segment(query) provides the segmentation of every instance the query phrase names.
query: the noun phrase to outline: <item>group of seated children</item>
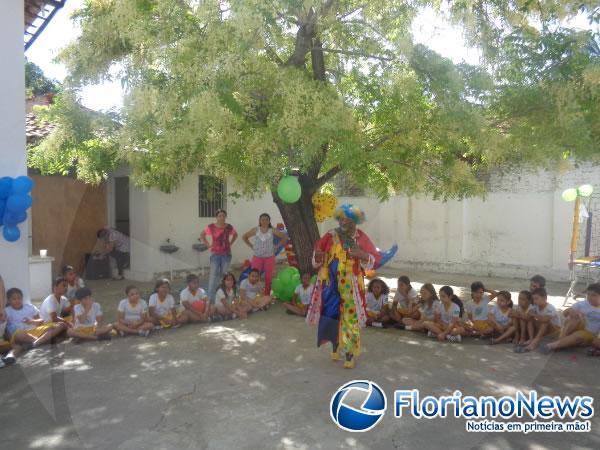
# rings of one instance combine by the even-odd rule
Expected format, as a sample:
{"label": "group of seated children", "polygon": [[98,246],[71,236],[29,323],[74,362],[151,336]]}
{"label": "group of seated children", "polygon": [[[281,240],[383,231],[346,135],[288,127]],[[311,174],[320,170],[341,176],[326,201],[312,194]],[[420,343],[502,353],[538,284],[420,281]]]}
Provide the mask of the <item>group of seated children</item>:
{"label": "group of seated children", "polygon": [[[178,308],[170,292],[171,288],[169,280],[161,279],[156,282],[154,292],[149,298],[148,303],[142,299],[138,287],[128,286],[125,291],[127,297],[119,302],[117,321],[113,324],[104,321],[101,305],[93,300],[92,294],[70,265],[62,270],[62,276],[54,280],[52,294],[45,298],[39,308],[23,301],[23,293],[18,288],[12,288],[5,292],[4,285],[0,286],[0,297],[2,301],[0,338],[6,333],[8,338],[7,347],[11,349],[0,361],[0,367],[14,363],[18,355],[26,350],[40,346],[63,334],[70,337],[77,343],[89,340],[109,340],[113,336],[138,335],[148,337],[153,329],[177,327],[190,322],[209,322],[239,318],[244,319],[252,312],[268,309],[271,304],[271,297],[264,292],[264,286],[260,281],[260,271],[253,269],[238,290],[235,276],[231,272],[225,275],[215,297],[215,303],[211,304],[205,290],[201,288],[198,276],[191,274],[186,278],[187,286],[180,292],[180,304]],[[4,309],[5,298],[7,305]]]}
{"label": "group of seated children", "polygon": [[[471,336],[489,338],[489,343],[493,345],[511,341],[515,346],[515,352],[520,353],[536,350],[544,337],[559,337],[556,341],[540,347],[542,352],[547,353],[558,349],[581,345],[591,345],[589,355],[600,356],[600,283],[590,284],[587,289],[587,299],[577,303],[563,312],[564,322],[556,308],[548,302],[544,276],[536,275],[530,281],[530,289],[521,291],[518,297],[518,305],[514,308],[510,292],[503,290],[498,292],[487,289],[478,281],[471,284],[471,300],[464,305],[450,286],[442,286],[437,293],[432,284],[427,283],[422,286],[419,293],[412,287],[409,278],[405,276],[399,277],[397,291],[389,302],[390,289],[384,281],[378,278],[372,279],[367,287],[367,324],[376,327],[393,327],[410,331],[425,332],[441,341],[461,342],[462,337]],[[495,305],[489,304],[495,299]]]}

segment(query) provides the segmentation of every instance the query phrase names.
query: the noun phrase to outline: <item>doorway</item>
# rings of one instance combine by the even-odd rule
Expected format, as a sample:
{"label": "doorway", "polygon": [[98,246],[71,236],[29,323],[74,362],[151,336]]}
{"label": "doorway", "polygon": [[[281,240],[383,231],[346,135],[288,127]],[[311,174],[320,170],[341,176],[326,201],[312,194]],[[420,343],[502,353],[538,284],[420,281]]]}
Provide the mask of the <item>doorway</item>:
{"label": "doorway", "polygon": [[130,235],[130,226],[129,203],[129,177],[115,177],[115,229],[128,236]]}

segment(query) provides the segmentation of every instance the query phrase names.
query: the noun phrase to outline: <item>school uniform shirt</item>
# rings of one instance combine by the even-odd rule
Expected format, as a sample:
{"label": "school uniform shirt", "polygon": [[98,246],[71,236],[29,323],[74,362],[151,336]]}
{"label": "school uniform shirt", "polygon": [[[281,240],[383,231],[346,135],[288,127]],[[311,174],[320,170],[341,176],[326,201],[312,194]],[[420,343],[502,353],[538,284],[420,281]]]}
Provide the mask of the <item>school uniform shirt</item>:
{"label": "school uniform shirt", "polygon": [[530,307],[530,311],[534,314],[542,316],[549,316],[552,318],[550,323],[557,327],[561,326],[560,316],[556,308],[551,304],[547,303],[543,310],[542,310],[535,304]]}
{"label": "school uniform shirt", "polygon": [[155,293],[150,296],[149,301],[149,307],[154,307],[157,317],[165,317],[171,310],[171,309],[175,307],[175,302],[173,296],[170,294],[167,295],[164,301],[160,302],[157,293]]}
{"label": "school uniform shirt", "polygon": [[52,320],[50,315],[54,312],[60,317],[62,313],[63,309],[69,306],[69,302],[66,296],[62,296],[59,302],[56,298],[53,293],[43,301],[39,309],[40,313],[40,317],[46,322],[51,322]]}
{"label": "school uniform shirt", "polygon": [[441,320],[444,324],[448,324],[454,319],[460,317],[460,307],[451,301],[449,307],[447,311],[443,304],[441,300],[437,306],[436,312],[440,314]]}
{"label": "school uniform shirt", "polygon": [[186,302],[190,305],[198,301],[207,301],[207,294],[205,290],[199,287],[194,295],[187,286],[186,288],[181,291],[180,296],[180,303]]}
{"label": "school uniform shirt", "polygon": [[368,292],[366,298],[367,310],[373,312],[381,312],[384,305],[388,300],[388,296],[383,294],[376,298],[372,292]]}
{"label": "school uniform shirt", "polygon": [[242,281],[240,285],[240,289],[244,289],[246,292],[246,297],[251,300],[253,299],[262,292],[264,288],[261,282],[257,282],[255,285],[251,284],[247,278]]}
{"label": "school uniform shirt", "polygon": [[600,334],[600,307],[596,307],[592,305],[586,300],[575,303],[571,308],[576,311],[580,312],[584,315],[585,321],[585,326],[586,330],[596,335]]}
{"label": "school uniform shirt", "polygon": [[96,326],[97,322],[97,317],[102,316],[102,311],[100,303],[93,302],[92,306],[85,316],[81,321],[79,317],[85,313],[84,305],[80,304],[75,305],[73,310],[74,320],[74,328],[80,328],[91,327]]}
{"label": "school uniform shirt", "polygon": [[145,300],[141,299],[138,302],[135,306],[130,303],[128,298],[124,298],[126,299],[121,300],[118,306],[118,310],[120,313],[124,313],[124,320],[128,322],[141,321],[143,314],[148,313],[148,306]]}
{"label": "school uniform shirt", "polygon": [[308,305],[310,304],[311,296],[314,286],[313,284],[309,284],[309,286],[305,289],[302,284],[301,284],[296,287],[296,288],[294,292],[298,297],[303,305]]}
{"label": "school uniform shirt", "polygon": [[410,305],[409,299],[415,299],[418,295],[417,291],[412,287],[407,296],[403,295],[398,289],[395,293],[393,300],[397,302],[397,309],[409,309]]}
{"label": "school uniform shirt", "polygon": [[230,294],[226,294],[221,287],[216,291],[215,298],[215,304],[217,305],[221,305],[224,299],[227,303],[232,303],[235,299],[235,294],[233,288]]}
{"label": "school uniform shirt", "polygon": [[511,311],[511,308],[508,308],[505,313],[502,311],[498,305],[494,305],[494,306],[491,310],[491,312],[492,316],[497,323],[503,326],[505,326],[511,321],[511,317],[509,315]]}
{"label": "school uniform shirt", "polygon": [[488,306],[490,299],[488,295],[484,294],[480,302],[476,304],[472,299],[466,306],[466,312],[470,315],[473,321],[483,321],[488,319],[489,310]]}
{"label": "school uniform shirt", "polygon": [[434,320],[435,312],[442,303],[438,300],[434,300],[431,304],[431,306],[428,306],[427,302],[421,303],[419,307],[420,316],[420,320],[430,320],[428,321]]}
{"label": "school uniform shirt", "polygon": [[84,281],[80,278],[78,278],[78,279],[74,286],[68,285],[68,289],[66,295],[67,299],[71,300],[71,299],[75,298],[75,294],[78,289],[81,288],[85,287],[85,285]]}
{"label": "school uniform shirt", "polygon": [[26,319],[33,319],[40,314],[38,308],[31,304],[27,303],[23,303],[22,309],[15,309],[9,306],[4,309],[7,317],[6,326],[6,330],[11,337],[17,329],[26,330],[36,328],[38,325],[29,324],[22,321]]}

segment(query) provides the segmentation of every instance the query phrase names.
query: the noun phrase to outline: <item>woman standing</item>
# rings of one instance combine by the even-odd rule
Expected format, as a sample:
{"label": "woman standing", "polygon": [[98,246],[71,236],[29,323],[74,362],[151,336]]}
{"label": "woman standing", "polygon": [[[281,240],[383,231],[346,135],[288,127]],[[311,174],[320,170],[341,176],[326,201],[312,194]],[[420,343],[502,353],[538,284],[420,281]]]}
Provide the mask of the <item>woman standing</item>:
{"label": "woman standing", "polygon": [[359,208],[349,204],[344,204],[334,214],[339,223],[339,227],[328,232],[316,243],[313,258],[313,267],[320,269],[307,316],[307,323],[318,324],[318,346],[330,341],[332,345],[331,359],[340,360],[340,350],[345,353],[344,368],[354,368],[356,358],[360,353],[360,327],[364,327],[367,321],[364,279],[364,272],[377,266],[380,256],[368,236],[356,227],[365,221],[365,215]]}
{"label": "woman standing", "polygon": [[[253,249],[253,257],[251,261],[251,267],[265,273],[265,295],[270,295],[273,272],[275,264],[275,255],[280,248],[284,248],[288,240],[287,235],[272,227],[269,214],[264,213],[259,216],[259,226],[251,229],[243,235],[243,240],[249,247]],[[274,236],[280,239],[277,247],[274,243]],[[254,236],[254,243],[249,241]]]}
{"label": "woman standing", "polygon": [[[211,304],[214,304],[216,291],[222,278],[228,271],[232,259],[231,248],[238,236],[237,232],[231,224],[226,223],[227,213],[222,209],[218,209],[216,213],[216,222],[208,225],[202,232],[199,239],[209,248],[211,253],[210,260],[210,268],[208,294]],[[212,242],[210,245],[206,236],[211,236]]]}

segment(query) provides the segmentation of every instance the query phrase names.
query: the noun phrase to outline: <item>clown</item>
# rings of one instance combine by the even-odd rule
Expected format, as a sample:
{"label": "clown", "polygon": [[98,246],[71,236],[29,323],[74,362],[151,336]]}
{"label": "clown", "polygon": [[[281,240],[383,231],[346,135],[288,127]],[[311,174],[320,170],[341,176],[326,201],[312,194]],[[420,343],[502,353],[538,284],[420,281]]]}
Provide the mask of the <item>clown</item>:
{"label": "clown", "polygon": [[365,214],[357,207],[345,204],[336,210],[334,217],[339,221],[339,227],[328,232],[316,243],[313,255],[313,266],[319,270],[317,280],[307,315],[307,323],[318,324],[318,346],[331,341],[332,347],[331,359],[336,361],[341,359],[340,351],[345,353],[344,368],[354,368],[355,359],[360,353],[360,327],[365,326],[367,317],[365,295],[364,272],[373,268],[379,263],[380,255],[367,235],[356,227],[365,221]]}

